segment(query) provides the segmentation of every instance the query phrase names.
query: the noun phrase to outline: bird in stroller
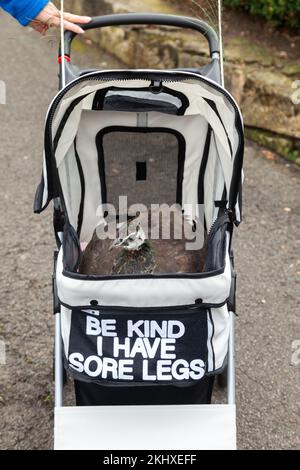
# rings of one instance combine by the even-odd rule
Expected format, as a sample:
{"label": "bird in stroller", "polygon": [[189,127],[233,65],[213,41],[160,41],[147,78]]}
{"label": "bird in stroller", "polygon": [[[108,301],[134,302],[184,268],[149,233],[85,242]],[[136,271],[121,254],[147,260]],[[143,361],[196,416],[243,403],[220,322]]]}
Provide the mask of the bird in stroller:
{"label": "bird in stroller", "polygon": [[[121,235],[109,246],[109,239],[104,240],[99,237],[96,229],[91,240],[83,254],[79,270],[80,274],[90,275],[111,274],[121,275],[124,274],[152,274],[156,266],[154,253],[150,243],[146,238],[145,233],[140,223],[137,223],[134,231],[123,237]],[[119,230],[127,234],[128,224],[123,224]],[[108,262],[104,265],[105,260]]]}
{"label": "bird in stroller", "polygon": [[189,223],[181,208],[176,206],[172,211],[166,214],[163,209],[142,212],[136,217],[129,217],[127,223],[120,224],[117,230],[117,237],[112,243],[108,238],[103,239],[101,231],[96,228],[92,237],[83,254],[79,269],[80,274],[91,275],[103,275],[107,274],[122,275],[134,275],[173,272],[202,272],[204,268],[206,250],[205,243],[201,250],[193,251],[186,250],[186,242],[194,237],[195,230],[194,225]]}

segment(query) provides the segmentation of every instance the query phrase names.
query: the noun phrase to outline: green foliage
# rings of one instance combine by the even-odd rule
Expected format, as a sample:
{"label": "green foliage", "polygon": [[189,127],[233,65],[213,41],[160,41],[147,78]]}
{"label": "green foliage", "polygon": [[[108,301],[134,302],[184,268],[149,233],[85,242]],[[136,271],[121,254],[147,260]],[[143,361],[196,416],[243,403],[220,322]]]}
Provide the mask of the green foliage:
{"label": "green foliage", "polygon": [[262,15],[264,17],[268,20],[276,22],[279,25],[283,25],[290,26],[296,28],[300,28],[300,0],[224,0],[224,4],[234,7],[241,7],[249,11],[250,13]]}

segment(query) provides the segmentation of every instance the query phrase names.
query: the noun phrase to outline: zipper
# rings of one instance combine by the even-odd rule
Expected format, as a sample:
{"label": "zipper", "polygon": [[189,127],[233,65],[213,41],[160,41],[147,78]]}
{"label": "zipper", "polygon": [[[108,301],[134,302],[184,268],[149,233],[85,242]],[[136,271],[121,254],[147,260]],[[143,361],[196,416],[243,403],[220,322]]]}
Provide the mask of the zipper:
{"label": "zipper", "polygon": [[[164,72],[161,74],[158,72],[141,72],[137,71],[125,72],[120,72],[117,71],[113,72],[95,72],[83,76],[76,79],[67,85],[55,98],[51,106],[47,120],[46,126],[49,131],[50,142],[52,139],[51,131],[53,119],[58,105],[62,98],[74,87],[78,84],[85,81],[99,81],[103,82],[110,81],[123,81],[142,80],[140,81],[148,80],[151,82],[150,87],[155,83],[160,82],[172,83],[181,82],[187,79],[195,79],[203,83],[207,83],[225,96],[231,103],[236,113],[236,124],[239,130],[243,131],[243,128],[240,111],[235,101],[227,91],[215,82],[192,72]],[[238,149],[236,153],[238,153],[240,149],[241,141],[240,141]]]}
{"label": "zipper", "polygon": [[207,241],[208,246],[209,244],[213,239],[219,229],[224,225],[228,223],[232,223],[234,220],[234,216],[232,211],[228,209],[226,209],[223,215],[222,215],[215,220],[210,229],[208,234]]}
{"label": "zipper", "polygon": [[93,311],[102,312],[102,311],[115,313],[118,312],[122,313],[129,312],[134,315],[139,314],[139,315],[143,312],[149,314],[156,314],[165,312],[166,313],[171,312],[175,315],[185,314],[184,310],[185,311],[189,311],[208,310],[212,308],[219,308],[223,306],[227,303],[227,298],[224,302],[216,304],[210,303],[209,304],[201,303],[199,298],[199,301],[196,300],[194,304],[175,306],[149,307],[134,307],[112,306],[99,305],[95,306],[87,305],[89,306],[71,306],[62,302],[60,304],[72,311],[79,311],[85,313],[88,311]]}

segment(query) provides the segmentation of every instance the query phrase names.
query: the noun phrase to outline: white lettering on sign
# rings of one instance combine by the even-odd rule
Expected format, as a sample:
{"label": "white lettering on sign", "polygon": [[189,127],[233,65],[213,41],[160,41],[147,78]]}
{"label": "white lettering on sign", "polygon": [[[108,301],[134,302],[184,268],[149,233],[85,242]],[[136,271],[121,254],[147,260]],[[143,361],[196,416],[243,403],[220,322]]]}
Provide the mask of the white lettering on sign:
{"label": "white lettering on sign", "polygon": [[159,325],[157,321],[141,320],[134,322],[130,319],[127,324],[128,337],[134,337],[135,335],[138,337],[147,337],[154,338],[158,337],[165,338],[178,338],[182,337],[185,333],[185,327],[183,323],[179,321],[162,321],[162,325]]}
{"label": "white lettering on sign", "polygon": [[118,337],[114,338],[113,347],[113,356],[115,357],[119,357],[120,352],[124,351],[124,355],[127,359],[130,355],[130,338],[126,338],[122,341],[124,342],[122,342]]}
{"label": "white lettering on sign", "polygon": [[98,336],[97,339],[97,355],[100,357],[104,356],[103,355],[103,338],[102,336]]}
{"label": "white lettering on sign", "polygon": [[116,320],[100,320],[94,317],[88,316],[87,315],[86,330],[86,334],[89,335],[93,335],[97,336],[101,334],[105,337],[112,337],[117,336],[116,329]]}
{"label": "white lettering on sign", "polygon": [[178,340],[184,340],[186,329],[182,321],[174,320],[165,320],[161,321],[151,320],[129,320],[122,324],[122,330],[118,331],[117,321],[113,319],[100,319],[90,313],[86,318],[85,332],[88,337],[95,337],[96,342],[95,353],[86,357],[80,352],[72,352],[69,356],[69,366],[78,373],[83,373],[92,378],[107,380],[132,381],[136,378],[140,381],[161,382],[200,380],[205,374],[205,362],[198,358],[188,361],[183,358],[178,357]]}
{"label": "white lettering on sign", "polygon": [[72,353],[69,357],[69,363],[71,368],[80,373],[82,373],[84,369],[83,365],[84,357],[81,353]]}

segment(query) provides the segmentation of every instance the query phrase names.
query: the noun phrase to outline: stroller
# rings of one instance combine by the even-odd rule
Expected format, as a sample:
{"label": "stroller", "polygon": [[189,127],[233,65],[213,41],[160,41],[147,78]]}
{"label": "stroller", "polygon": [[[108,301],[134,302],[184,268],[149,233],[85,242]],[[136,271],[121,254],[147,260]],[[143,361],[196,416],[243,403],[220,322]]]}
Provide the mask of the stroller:
{"label": "stroller", "polygon": [[[241,222],[241,200],[244,141],[242,118],[234,99],[221,85],[219,40],[213,29],[202,21],[184,17],[155,14],[119,14],[94,18],[84,29],[126,25],[166,25],[191,29],[205,36],[209,44],[211,61],[204,67],[197,69],[157,70],[77,70],[71,63],[71,46],[75,33],[65,32],[63,70],[67,82],[52,102],[46,120],[44,161],[42,178],[35,197],[35,213],[41,213],[52,200],[54,204],[54,229],[58,248],[54,256],[53,286],[55,326],[55,449],[234,449],[236,444],[234,359],[234,325],[236,280],[232,247],[233,227]],[[166,272],[126,275],[122,274],[86,275],[78,272],[83,249],[90,241],[100,220],[105,220],[108,205],[118,206],[119,197],[126,195],[130,204],[178,204],[192,224],[196,226],[202,208],[203,223],[207,233],[205,266],[201,272]],[[66,372],[74,378],[77,407],[63,407],[63,392]],[[227,382],[228,405],[212,405],[211,398],[215,377],[222,383]]]}

